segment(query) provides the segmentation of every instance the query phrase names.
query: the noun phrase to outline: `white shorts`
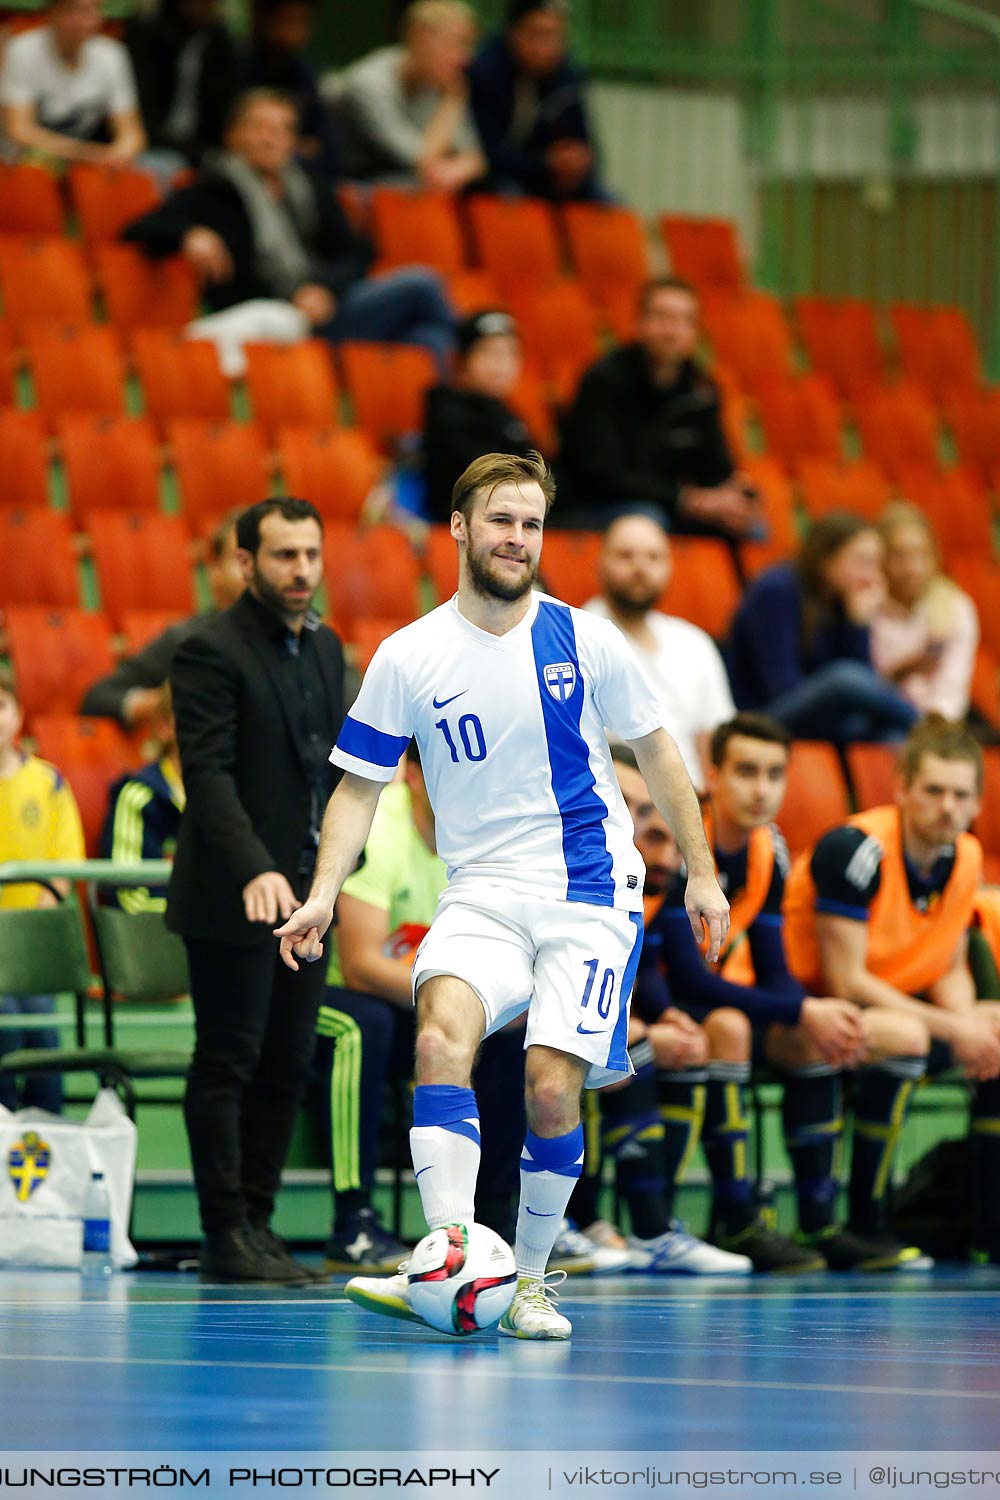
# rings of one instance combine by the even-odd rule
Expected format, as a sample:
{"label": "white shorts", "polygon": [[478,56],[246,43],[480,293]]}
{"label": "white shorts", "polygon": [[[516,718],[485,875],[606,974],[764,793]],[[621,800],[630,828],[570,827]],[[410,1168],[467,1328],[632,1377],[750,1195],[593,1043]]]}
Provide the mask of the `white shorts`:
{"label": "white shorts", "polygon": [[515,895],[499,887],[479,887],[473,894],[467,886],[461,893],[444,892],[432,925],[416,952],[412,971],[413,995],[428,978],[445,975],[462,979],[476,992],[484,1008],[487,1036],[528,1010],[525,1046],[544,1045],[580,1058],[590,1064],[585,1087],[600,1088],[634,1072],[627,1052],[629,1003],[642,943],[643,915],[618,909]]}

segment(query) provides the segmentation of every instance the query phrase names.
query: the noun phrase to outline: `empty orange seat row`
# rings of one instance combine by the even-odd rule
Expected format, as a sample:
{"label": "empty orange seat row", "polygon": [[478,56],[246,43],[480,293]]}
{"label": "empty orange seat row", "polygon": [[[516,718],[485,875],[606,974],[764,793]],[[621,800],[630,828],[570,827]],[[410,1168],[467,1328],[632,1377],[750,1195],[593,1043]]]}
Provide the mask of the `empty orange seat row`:
{"label": "empty orange seat row", "polygon": [[[135,168],[123,167],[112,169],[92,164],[74,164],[66,175],[70,201],[78,219],[81,235],[86,243],[114,239],[128,223],[156,206],[162,195],[152,175]],[[58,176],[42,166],[32,164],[0,165],[0,234],[26,234],[36,236],[62,236],[66,230],[66,210]]]}
{"label": "empty orange seat row", "polygon": [[133,744],[117,724],[108,719],[85,719],[69,715],[49,714],[35,717],[32,728],[39,755],[55,764],[68,781],[79,807],[88,857],[97,855],[101,830],[108,805],[108,793],[111,783],[137,765],[139,757]]}
{"label": "empty orange seat row", "polygon": [[736,227],[732,221],[709,218],[701,219],[677,215],[662,215],[658,223],[670,261],[673,274],[691,282],[702,291],[709,289],[732,292],[742,290],[747,280]]}

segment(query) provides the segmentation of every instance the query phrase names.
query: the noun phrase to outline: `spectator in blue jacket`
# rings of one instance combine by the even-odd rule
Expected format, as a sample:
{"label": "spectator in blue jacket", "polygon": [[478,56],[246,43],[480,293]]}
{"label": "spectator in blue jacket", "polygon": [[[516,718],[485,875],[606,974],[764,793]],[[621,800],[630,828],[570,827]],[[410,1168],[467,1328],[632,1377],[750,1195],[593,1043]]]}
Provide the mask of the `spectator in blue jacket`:
{"label": "spectator in blue jacket", "polygon": [[595,151],[587,115],[584,73],[567,56],[566,39],[568,0],[510,0],[505,30],[487,41],[470,68],[470,100],[475,123],[490,164],[494,190],[513,191],[555,200],[594,200],[607,196],[597,181]]}
{"label": "spectator in blue jacket", "polygon": [[734,619],[727,658],[735,702],[740,709],[764,710],[798,737],[843,743],[903,738],[918,715],[916,710],[871,666],[870,624],[886,597],[881,540],[876,529],[860,518],[846,513],[834,513],[815,523],[796,561],[767,569],[750,584]]}

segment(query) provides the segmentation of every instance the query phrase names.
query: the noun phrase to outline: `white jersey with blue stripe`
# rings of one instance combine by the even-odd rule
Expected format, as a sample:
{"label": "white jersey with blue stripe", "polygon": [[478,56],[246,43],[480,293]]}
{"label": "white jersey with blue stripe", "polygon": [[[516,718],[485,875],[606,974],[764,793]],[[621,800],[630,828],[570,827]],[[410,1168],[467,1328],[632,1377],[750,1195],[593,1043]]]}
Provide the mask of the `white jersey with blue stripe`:
{"label": "white jersey with blue stripe", "polygon": [[662,725],[662,712],[627,641],[613,624],[536,593],[523,620],[501,637],[478,628],[461,614],[454,599],[389,637],[377,650],[330,758],[339,767],[370,779],[390,781],[411,736],[416,737],[436,824],[437,846],[453,886],[472,879],[539,896],[639,911],[642,907],[644,866],[633,842],[633,826],[616,778],[604,726],[627,739],[639,739]]}

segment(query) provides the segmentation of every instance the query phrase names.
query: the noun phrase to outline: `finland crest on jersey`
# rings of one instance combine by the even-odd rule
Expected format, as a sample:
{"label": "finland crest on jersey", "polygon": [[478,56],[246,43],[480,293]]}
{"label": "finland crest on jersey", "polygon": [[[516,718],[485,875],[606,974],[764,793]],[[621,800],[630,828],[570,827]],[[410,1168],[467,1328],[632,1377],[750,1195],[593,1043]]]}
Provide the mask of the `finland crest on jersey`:
{"label": "finland crest on jersey", "polygon": [[501,883],[506,888],[559,899],[641,910],[644,871],[611,760],[605,726],[627,739],[638,739],[663,724],[662,711],[627,641],[611,623],[542,595],[535,595],[523,620],[507,634],[497,637],[465,620],[454,599],[388,638],[377,650],[330,758],[338,767],[372,779],[390,781],[411,737],[415,735],[436,823],[437,845],[453,885],[470,880]]}

